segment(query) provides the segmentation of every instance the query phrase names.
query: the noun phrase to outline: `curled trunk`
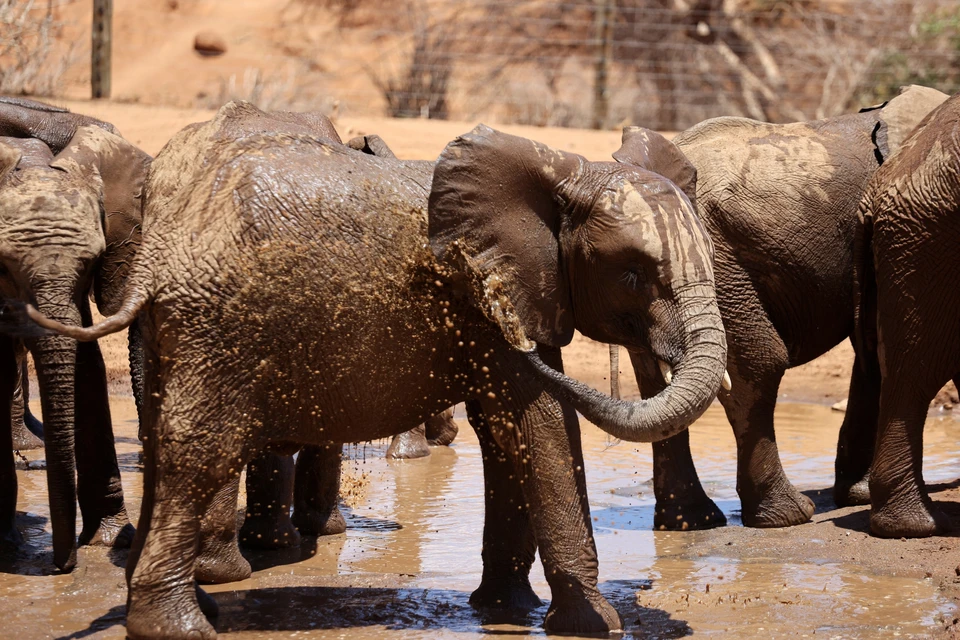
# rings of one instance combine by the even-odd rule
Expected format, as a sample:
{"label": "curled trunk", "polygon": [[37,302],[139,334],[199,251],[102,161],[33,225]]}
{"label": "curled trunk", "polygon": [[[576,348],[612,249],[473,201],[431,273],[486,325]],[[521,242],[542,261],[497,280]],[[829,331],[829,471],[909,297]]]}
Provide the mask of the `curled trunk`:
{"label": "curled trunk", "polygon": [[[77,343],[72,338],[56,335],[35,339],[32,348],[39,382],[45,433],[44,447],[47,461],[47,481],[53,537],[54,564],[63,571],[71,571],[76,563],[76,498],[75,425],[75,382]],[[80,311],[72,300],[44,300],[38,296],[39,307],[44,314],[61,322],[73,325],[80,325]]]}
{"label": "curled trunk", "polygon": [[665,389],[652,398],[631,402],[612,398],[547,366],[535,351],[528,352],[528,358],[538,375],[550,391],[569,401],[585,418],[613,436],[627,441],[640,442],[651,442],[669,438],[689,427],[706,409],[716,396],[725,371],[726,361],[726,344],[719,312],[714,299],[710,296],[693,298],[681,304],[681,317],[684,329],[682,355],[673,365],[672,381]]}

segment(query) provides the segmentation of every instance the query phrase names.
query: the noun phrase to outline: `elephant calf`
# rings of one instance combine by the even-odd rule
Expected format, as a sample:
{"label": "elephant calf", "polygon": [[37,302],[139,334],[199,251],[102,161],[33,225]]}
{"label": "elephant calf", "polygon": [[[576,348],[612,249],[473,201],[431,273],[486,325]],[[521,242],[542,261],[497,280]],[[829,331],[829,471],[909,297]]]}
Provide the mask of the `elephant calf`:
{"label": "elephant calf", "polygon": [[947,381],[960,382],[960,289],[957,285],[960,268],[960,95],[956,95],[931,112],[904,143],[901,151],[876,172],[859,207],[864,224],[857,242],[859,294],[858,333],[863,343],[876,347],[882,376],[877,447],[870,473],[871,531],[883,537],[916,537],[932,535],[942,528],[938,523],[939,516],[926,491],[922,475],[923,429],[930,402]]}
{"label": "elephant calf", "polygon": [[[92,324],[88,294],[93,290],[101,313],[115,313],[113,293],[138,243],[141,188],[151,158],[113,133],[113,126],[36,102],[0,98],[0,134],[31,137],[0,137],[0,298],[32,301],[46,314],[72,324]],[[73,339],[52,335],[31,335],[22,341],[30,350],[36,364],[45,426],[45,449],[55,565],[68,572],[76,563],[76,506],[79,501],[83,524],[79,544],[129,544],[133,531],[126,515],[110,419],[105,368],[96,343],[78,345]],[[14,525],[17,490],[11,439],[11,410],[22,371],[21,340],[0,334],[0,440],[7,440],[0,476],[0,537],[15,544],[21,538]]]}
{"label": "elephant calf", "polygon": [[[436,164],[375,157],[304,134],[230,133],[246,120],[262,114],[248,104],[229,103],[209,122],[178,133],[156,160],[148,182],[143,245],[134,263],[121,310],[90,329],[51,320],[28,307],[29,315],[43,326],[86,341],[120,330],[141,316],[146,364],[144,502],[129,565],[128,637],[211,638],[216,634],[200,609],[212,605],[194,585],[200,517],[237,479],[243,465],[268,446],[284,451],[375,439],[407,430],[439,411],[463,400],[483,451],[486,514],[483,538],[483,579],[470,601],[477,606],[536,606],[528,575],[538,547],[553,598],[543,626],[551,632],[598,633],[622,628],[619,616],[597,589],[597,566],[576,411],[621,439],[649,441],[682,431],[711,404],[722,379],[727,349],[714,293],[710,242],[681,191],[659,175],[610,162],[596,163],[482,126],[449,144]],[[563,375],[560,351],[577,329],[594,339],[650,350],[676,370],[671,387],[635,404],[613,399]],[[179,192],[153,199],[152,188],[167,166],[189,171]],[[181,165],[176,157],[205,160]]]}

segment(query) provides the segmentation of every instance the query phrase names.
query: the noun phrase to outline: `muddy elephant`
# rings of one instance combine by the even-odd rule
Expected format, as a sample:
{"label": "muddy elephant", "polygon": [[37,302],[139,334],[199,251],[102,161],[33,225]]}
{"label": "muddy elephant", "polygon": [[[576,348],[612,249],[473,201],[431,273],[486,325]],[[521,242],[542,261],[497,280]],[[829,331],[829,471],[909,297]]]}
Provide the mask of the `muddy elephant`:
{"label": "muddy elephant", "polygon": [[[812,501],[794,488],[782,469],[774,432],[774,414],[779,384],[785,371],[815,359],[852,334],[854,313],[853,237],[858,224],[857,206],[870,178],[922,118],[948,96],[929,88],[910,86],[886,104],[857,113],[813,122],[775,125],[732,116],[707,120],[676,136],[671,143],[644,128],[626,128],[621,149],[614,154],[619,161],[651,169],[669,177],[689,195],[716,248],[717,295],[729,345],[727,366],[733,386],[718,395],[738,441],[737,482],[744,525],[759,527],[791,526],[808,521],[815,510]],[[873,356],[858,350],[850,386],[848,407],[839,437],[834,494],[837,505],[868,503],[867,474],[872,459],[881,379]],[[661,529],[707,528],[726,524],[723,514],[703,490],[690,453],[688,432],[654,444],[655,527]],[[665,385],[662,374],[646,359],[632,358],[642,395],[655,394]]]}
{"label": "muddy elephant", "polygon": [[877,445],[869,480],[871,504],[870,529],[876,535],[886,537],[922,537],[941,531],[943,523],[927,493],[922,476],[923,430],[929,403],[948,380],[960,381],[960,294],[956,278],[960,268],[960,96],[953,96],[930,114],[904,143],[901,151],[875,173],[860,206],[863,226],[857,242],[859,295],[857,333],[863,343],[876,346],[882,378]]}
{"label": "muddy elephant", "polygon": [[[0,138],[2,179],[0,185],[0,256],[4,259],[0,276],[0,297],[30,301],[47,314],[74,325],[93,323],[88,295],[93,290],[101,313],[115,312],[117,272],[125,269],[138,231],[141,190],[151,158],[104,127],[82,126],[56,155],[47,144],[37,138]],[[76,563],[76,505],[79,500],[83,526],[78,544],[130,544],[133,532],[126,513],[114,445],[103,360],[96,342],[80,344],[62,336],[35,336],[22,339],[36,362],[44,420],[47,478],[53,534],[54,564],[66,572]],[[3,367],[0,394],[6,407],[0,407],[3,439],[11,439],[10,408],[22,370],[17,354],[19,339],[2,335]],[[17,487],[13,455],[4,453],[0,515],[3,539],[16,544],[21,538],[14,525]],[[10,105],[0,104],[0,114]]]}
{"label": "muddy elephant", "polygon": [[[486,509],[482,583],[470,598],[476,606],[532,606],[538,603],[527,576],[538,548],[553,597],[544,625],[549,631],[602,632],[622,627],[619,616],[597,589],[597,559],[589,513],[576,410],[617,437],[642,442],[670,436],[687,427],[715,398],[726,360],[726,345],[715,298],[709,240],[682,191],[658,175],[612,162],[596,163],[482,126],[449,144],[436,164],[375,157],[305,135],[222,135],[232,124],[260,113],[245,103],[229,103],[207,125],[176,135],[155,161],[148,184],[143,246],[134,263],[121,310],[90,329],[53,321],[27,306],[29,318],[52,330],[86,341],[120,330],[141,314],[146,358],[144,503],[128,568],[127,634],[132,638],[215,636],[200,608],[215,604],[195,588],[194,570],[201,513],[236,480],[244,464],[266,446],[296,448],[375,439],[407,430],[444,408],[464,401],[483,448]],[[673,384],[655,397],[633,403],[613,399],[563,375],[559,348],[571,341],[574,328],[596,339],[646,349],[675,368]],[[150,189],[168,155],[196,158],[184,187],[159,209]]]}
{"label": "muddy elephant", "polygon": [[[116,134],[116,129],[110,124],[85,115],[72,113],[65,109],[41,102],[20,97],[0,96],[0,136],[23,138],[35,137],[42,140],[56,153],[62,150],[72,138],[78,127],[86,125],[96,126]],[[21,362],[20,379],[14,390],[12,425],[14,449],[19,450],[42,448],[42,425],[29,410],[29,392],[23,348],[19,347],[16,352]]]}

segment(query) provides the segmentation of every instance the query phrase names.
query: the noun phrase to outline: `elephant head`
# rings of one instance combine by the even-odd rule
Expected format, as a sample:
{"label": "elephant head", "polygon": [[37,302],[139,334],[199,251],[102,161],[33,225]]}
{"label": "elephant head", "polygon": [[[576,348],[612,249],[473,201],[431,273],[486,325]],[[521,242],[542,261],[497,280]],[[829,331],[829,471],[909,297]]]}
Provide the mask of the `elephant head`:
{"label": "elephant head", "polygon": [[[711,242],[684,193],[664,177],[639,168],[608,162],[591,162],[578,155],[558,151],[532,141],[501,133],[482,125],[448,145],[437,161],[429,203],[429,232],[431,247],[442,263],[459,255],[483,278],[487,316],[499,323],[508,339],[526,354],[546,387],[566,398],[589,420],[616,437],[632,441],[651,441],[669,437],[690,425],[714,399],[724,374],[726,344],[714,291]],[[567,345],[575,329],[593,339],[648,353],[672,373],[672,383],[658,396],[637,402],[624,402],[602,394],[544,365],[527,339],[553,347]]]}
{"label": "elephant head", "polygon": [[70,141],[80,126],[95,126],[116,135],[120,135],[112,124],[88,116],[72,113],[64,109],[33,100],[15,97],[0,96],[0,136],[23,138],[35,138],[43,141],[54,154],[59,153]]}
{"label": "elephant head", "polygon": [[[102,128],[94,126],[80,126],[61,152],[54,156],[45,144],[37,139],[0,138],[0,296],[33,302],[46,316],[74,325],[81,325],[89,292],[93,287],[101,311],[110,314],[117,304],[118,288],[139,241],[140,195],[150,158],[140,150]],[[66,571],[75,564],[76,470],[74,452],[76,341],[56,335],[32,338],[28,342],[36,363],[42,399],[55,564]]]}

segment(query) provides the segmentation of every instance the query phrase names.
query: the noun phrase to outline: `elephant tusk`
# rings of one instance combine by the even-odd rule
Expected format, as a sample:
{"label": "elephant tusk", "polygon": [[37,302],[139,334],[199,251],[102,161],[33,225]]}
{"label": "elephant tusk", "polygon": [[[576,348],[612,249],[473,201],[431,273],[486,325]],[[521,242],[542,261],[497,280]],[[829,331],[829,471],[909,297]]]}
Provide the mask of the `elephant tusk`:
{"label": "elephant tusk", "polygon": [[672,380],[673,371],[671,366],[663,360],[658,360],[658,364],[663,378],[665,382],[669,385]]}
{"label": "elephant tusk", "polygon": [[722,386],[726,391],[730,391],[732,387],[732,382],[729,373],[725,370],[723,375],[722,382]]}

